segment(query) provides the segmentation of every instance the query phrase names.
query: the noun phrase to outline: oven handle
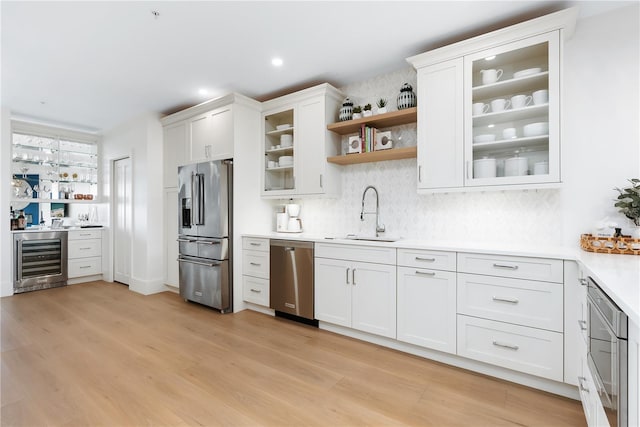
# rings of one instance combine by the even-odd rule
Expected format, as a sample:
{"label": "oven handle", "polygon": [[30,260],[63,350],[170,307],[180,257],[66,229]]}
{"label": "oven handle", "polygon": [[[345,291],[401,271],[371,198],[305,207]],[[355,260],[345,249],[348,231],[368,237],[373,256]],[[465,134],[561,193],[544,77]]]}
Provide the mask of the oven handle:
{"label": "oven handle", "polygon": [[221,263],[209,263],[197,261],[194,261],[181,258],[178,258],[177,260],[178,262],[189,263],[203,266],[210,267],[215,267],[221,265]]}

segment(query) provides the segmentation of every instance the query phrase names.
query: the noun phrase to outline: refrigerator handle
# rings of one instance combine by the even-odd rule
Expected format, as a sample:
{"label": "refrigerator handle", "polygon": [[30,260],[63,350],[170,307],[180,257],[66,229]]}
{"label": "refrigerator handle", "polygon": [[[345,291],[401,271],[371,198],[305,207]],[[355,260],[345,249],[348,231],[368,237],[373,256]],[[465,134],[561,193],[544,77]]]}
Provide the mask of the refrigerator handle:
{"label": "refrigerator handle", "polygon": [[192,172],[191,177],[191,204],[192,202],[190,213],[190,225],[193,226],[195,225],[194,220],[194,213],[196,201],[195,192],[195,172]]}
{"label": "refrigerator handle", "polygon": [[205,215],[204,211],[205,207],[204,192],[204,174],[197,174],[198,182],[198,220],[197,225],[204,225],[204,221]]}

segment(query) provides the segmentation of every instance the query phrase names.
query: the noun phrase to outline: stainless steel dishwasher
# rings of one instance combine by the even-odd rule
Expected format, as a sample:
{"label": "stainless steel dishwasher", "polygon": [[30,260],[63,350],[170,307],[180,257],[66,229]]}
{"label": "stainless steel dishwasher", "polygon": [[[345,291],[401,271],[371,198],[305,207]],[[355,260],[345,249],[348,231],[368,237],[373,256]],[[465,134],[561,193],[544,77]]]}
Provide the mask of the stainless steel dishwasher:
{"label": "stainless steel dishwasher", "polygon": [[271,239],[270,244],[270,307],[276,311],[276,315],[298,321],[317,326],[317,322],[314,318],[314,246],[313,242],[282,240]]}

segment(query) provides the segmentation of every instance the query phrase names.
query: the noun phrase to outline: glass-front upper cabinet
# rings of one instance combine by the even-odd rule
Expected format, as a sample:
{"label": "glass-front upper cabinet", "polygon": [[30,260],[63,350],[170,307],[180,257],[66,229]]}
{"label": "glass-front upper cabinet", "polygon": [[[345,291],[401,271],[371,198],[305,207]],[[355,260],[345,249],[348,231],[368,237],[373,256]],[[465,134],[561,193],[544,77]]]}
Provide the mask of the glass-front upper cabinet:
{"label": "glass-front upper cabinet", "polygon": [[559,33],[555,31],[465,56],[464,68],[465,72],[464,110],[465,120],[465,186],[477,186],[540,183],[556,183],[560,181],[559,64]]}
{"label": "glass-front upper cabinet", "polygon": [[264,156],[263,195],[285,195],[293,194],[295,189],[294,158],[296,150],[296,144],[294,138],[294,125],[295,109],[286,109],[279,111],[275,111],[264,114]]}
{"label": "glass-front upper cabinet", "polygon": [[35,202],[45,200],[71,200],[78,201],[95,200],[98,194],[98,147],[96,143],[76,141],[65,138],[44,136],[18,132],[14,132],[12,136],[12,202]]}

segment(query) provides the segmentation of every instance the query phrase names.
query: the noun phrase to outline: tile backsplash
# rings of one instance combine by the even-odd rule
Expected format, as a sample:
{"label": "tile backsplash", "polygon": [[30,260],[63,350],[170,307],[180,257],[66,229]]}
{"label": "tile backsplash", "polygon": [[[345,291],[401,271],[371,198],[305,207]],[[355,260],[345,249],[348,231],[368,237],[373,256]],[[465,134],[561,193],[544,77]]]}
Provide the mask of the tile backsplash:
{"label": "tile backsplash", "polygon": [[[342,166],[342,196],[337,199],[305,199],[297,201],[302,204],[301,216],[306,231],[317,235],[336,236],[352,233],[373,235],[375,228],[375,215],[365,215],[365,221],[360,220],[362,194],[367,185],[376,186],[380,197],[380,221],[386,225],[386,234],[406,238],[461,240],[492,242],[514,242],[526,244],[560,244],[562,227],[560,214],[561,202],[559,190],[518,190],[417,195],[416,159],[400,160]],[[340,88],[357,105],[374,104],[381,97],[389,99],[389,111],[396,110],[396,98],[403,83],[407,82],[416,88],[416,74],[412,67]],[[416,144],[415,124],[392,128],[392,138],[396,147],[412,146]],[[368,192],[365,201],[365,212],[375,212],[375,198],[373,192]],[[343,154],[346,150],[347,136],[343,140]]]}

